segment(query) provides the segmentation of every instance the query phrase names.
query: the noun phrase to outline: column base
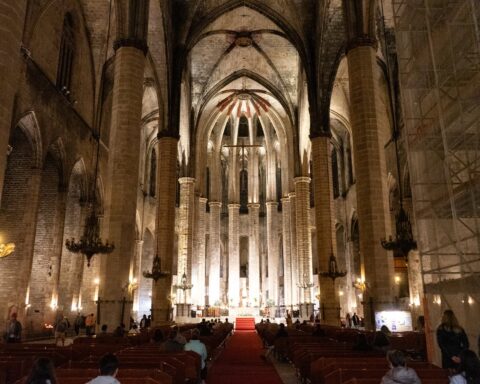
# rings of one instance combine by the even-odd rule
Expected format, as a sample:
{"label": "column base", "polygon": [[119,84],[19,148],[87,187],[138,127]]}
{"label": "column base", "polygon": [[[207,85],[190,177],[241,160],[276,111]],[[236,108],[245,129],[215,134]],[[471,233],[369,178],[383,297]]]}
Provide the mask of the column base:
{"label": "column base", "polygon": [[334,326],[340,326],[340,307],[334,306],[322,305],[321,308],[321,320],[322,324]]}
{"label": "column base", "polygon": [[158,326],[168,324],[172,322],[173,322],[173,308],[169,308],[171,309],[152,309],[152,323],[154,326]]}
{"label": "column base", "polygon": [[191,304],[187,304],[184,303],[180,304],[176,304],[176,317],[190,317],[190,311],[192,306]]}
{"label": "column base", "polygon": [[314,313],[314,304],[312,303],[301,303],[297,306],[299,306],[300,313],[300,317],[304,319],[310,319],[310,318]]}

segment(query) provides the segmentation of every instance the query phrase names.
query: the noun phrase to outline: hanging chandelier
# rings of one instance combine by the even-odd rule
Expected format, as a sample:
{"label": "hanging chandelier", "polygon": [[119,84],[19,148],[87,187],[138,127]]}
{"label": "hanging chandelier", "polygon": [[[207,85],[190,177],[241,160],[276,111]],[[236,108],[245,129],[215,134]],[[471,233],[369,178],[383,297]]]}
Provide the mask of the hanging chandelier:
{"label": "hanging chandelier", "polygon": [[382,239],[381,242],[382,247],[387,250],[391,250],[394,252],[394,256],[399,257],[404,257],[406,260],[408,257],[408,253],[412,250],[417,249],[417,244],[413,237],[412,228],[411,223],[408,216],[403,207],[402,201],[400,201],[400,207],[398,212],[396,215],[395,225],[396,231],[395,239],[390,236],[388,242],[386,239]]}
{"label": "hanging chandelier", "polygon": [[185,271],[184,272],[181,279],[181,284],[174,285],[174,288],[179,289],[184,291],[189,290],[193,287],[193,284],[188,284],[188,280]]}
{"label": "hanging chandelier", "polygon": [[66,240],[65,245],[68,250],[73,253],[77,253],[83,255],[87,258],[87,267],[89,267],[92,257],[96,254],[108,254],[112,252],[115,247],[113,243],[109,243],[108,240],[104,243],[100,237],[99,218],[97,212],[96,189],[96,182],[98,173],[99,153],[99,135],[94,135],[94,138],[97,143],[94,177],[92,181],[91,201],[90,212],[86,219],[83,236],[77,242],[74,237]]}
{"label": "hanging chandelier", "polygon": [[161,270],[161,261],[157,250],[157,253],[153,261],[151,273],[150,271],[145,271],[144,270],[143,275],[145,278],[152,279],[156,282],[160,279],[166,277],[170,275],[170,272],[164,271]]}
{"label": "hanging chandelier", "polygon": [[321,272],[319,276],[331,278],[333,282],[334,282],[337,278],[346,276],[347,272],[345,271],[340,271],[339,272],[336,258],[333,253],[330,256],[329,261],[328,272]]}

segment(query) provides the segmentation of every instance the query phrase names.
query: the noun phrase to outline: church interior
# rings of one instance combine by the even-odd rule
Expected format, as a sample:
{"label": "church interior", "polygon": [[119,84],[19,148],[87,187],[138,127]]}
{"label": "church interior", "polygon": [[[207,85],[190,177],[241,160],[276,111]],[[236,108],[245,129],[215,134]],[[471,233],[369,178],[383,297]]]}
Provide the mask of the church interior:
{"label": "church interior", "polygon": [[93,313],[110,328],[150,314],[154,324],[199,322],[202,318],[247,316],[283,321],[289,313],[303,321],[317,316],[322,324],[341,327],[356,312],[366,329],[374,329],[387,322],[392,330],[420,331],[419,318],[434,360],[441,359],[434,334],[445,309],[453,309],[473,346],[477,346],[480,293],[480,3],[471,0],[0,0],[0,210],[0,315],[7,321],[16,312],[26,338],[45,334],[58,317]]}

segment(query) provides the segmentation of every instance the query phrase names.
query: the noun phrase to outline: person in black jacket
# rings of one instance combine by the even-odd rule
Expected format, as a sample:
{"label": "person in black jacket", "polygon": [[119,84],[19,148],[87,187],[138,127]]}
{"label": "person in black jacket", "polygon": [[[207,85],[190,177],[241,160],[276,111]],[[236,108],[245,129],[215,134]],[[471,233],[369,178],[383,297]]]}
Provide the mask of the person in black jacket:
{"label": "person in black jacket", "polygon": [[461,352],[469,349],[469,342],[464,330],[459,324],[457,318],[452,310],[445,310],[443,315],[441,324],[438,327],[436,332],[437,340],[439,346],[442,354],[442,367],[447,369],[456,368],[459,360],[458,356],[459,356]]}

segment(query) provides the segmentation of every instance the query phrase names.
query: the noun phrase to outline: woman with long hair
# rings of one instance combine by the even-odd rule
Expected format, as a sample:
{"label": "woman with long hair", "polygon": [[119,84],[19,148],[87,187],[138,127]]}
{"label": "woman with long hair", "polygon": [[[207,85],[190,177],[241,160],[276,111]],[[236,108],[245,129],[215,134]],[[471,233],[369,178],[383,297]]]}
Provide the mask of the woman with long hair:
{"label": "woman with long hair", "polygon": [[452,310],[445,310],[443,314],[441,323],[438,327],[436,332],[437,340],[439,346],[442,354],[442,367],[448,369],[453,368],[454,370],[457,366],[458,357],[462,351],[468,350],[469,346],[469,342],[464,329],[460,326],[456,317]]}
{"label": "woman with long hair", "polygon": [[25,384],[56,384],[57,382],[53,363],[50,359],[45,357],[42,357],[37,359],[34,363],[31,371],[28,377],[25,382]]}

